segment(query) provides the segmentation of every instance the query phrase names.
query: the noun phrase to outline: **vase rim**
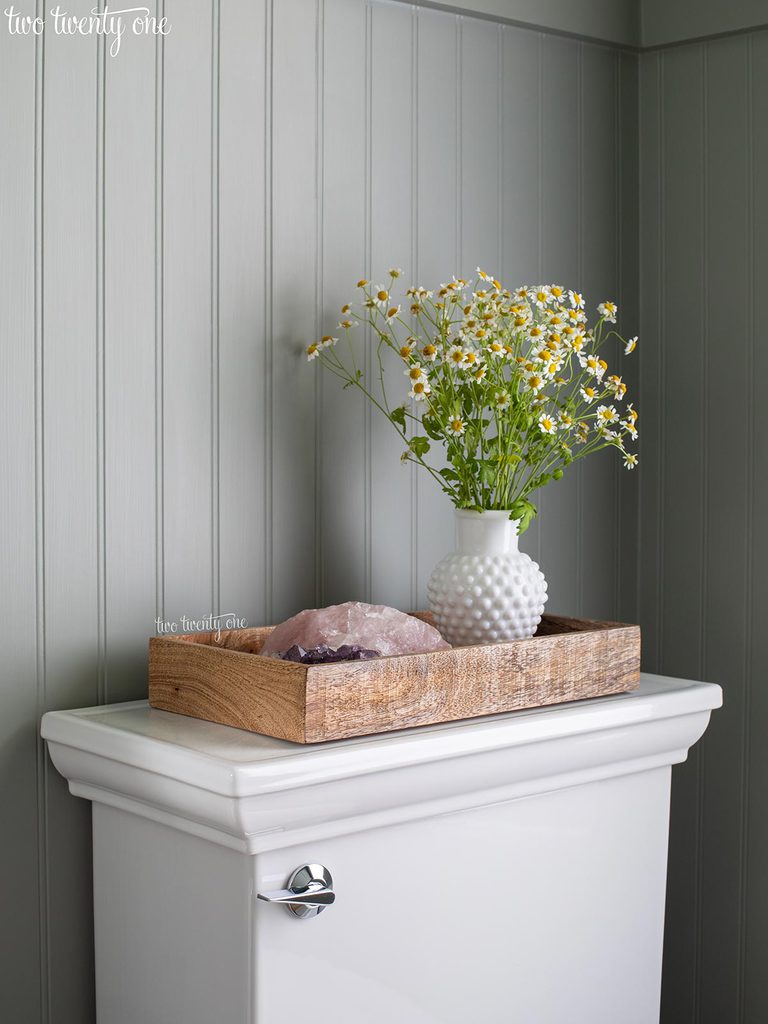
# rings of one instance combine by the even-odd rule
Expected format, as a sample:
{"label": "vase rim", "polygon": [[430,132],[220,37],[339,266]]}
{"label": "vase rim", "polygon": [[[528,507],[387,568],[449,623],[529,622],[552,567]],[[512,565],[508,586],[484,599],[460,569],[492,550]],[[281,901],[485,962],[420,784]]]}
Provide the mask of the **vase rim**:
{"label": "vase rim", "polygon": [[515,523],[519,522],[519,519],[510,519],[510,510],[498,510],[494,509],[477,511],[472,509],[454,509],[456,516],[464,518],[471,518],[482,517],[490,519],[498,518],[503,518]]}

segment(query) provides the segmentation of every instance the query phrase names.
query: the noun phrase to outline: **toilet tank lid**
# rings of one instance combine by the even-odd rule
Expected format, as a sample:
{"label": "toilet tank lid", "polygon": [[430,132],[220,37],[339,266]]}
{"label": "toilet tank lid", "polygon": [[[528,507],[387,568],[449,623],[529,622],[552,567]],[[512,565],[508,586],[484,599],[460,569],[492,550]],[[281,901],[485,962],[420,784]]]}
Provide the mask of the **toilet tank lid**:
{"label": "toilet tank lid", "polygon": [[[150,708],[146,701],[45,713],[40,731],[48,743],[74,749],[181,781],[223,796],[240,797],[296,788],[325,781],[497,750],[536,744],[707,712],[722,705],[722,689],[714,684],[643,674],[638,690],[619,695],[322,744],[301,745]],[[690,746],[704,728],[691,733]]]}

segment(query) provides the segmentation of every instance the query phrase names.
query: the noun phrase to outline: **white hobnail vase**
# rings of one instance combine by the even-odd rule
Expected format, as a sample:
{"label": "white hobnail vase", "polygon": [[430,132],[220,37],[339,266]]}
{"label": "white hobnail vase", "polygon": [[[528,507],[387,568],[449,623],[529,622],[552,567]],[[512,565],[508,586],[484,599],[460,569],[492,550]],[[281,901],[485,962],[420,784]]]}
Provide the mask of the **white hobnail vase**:
{"label": "white hobnail vase", "polygon": [[481,511],[455,510],[456,551],[446,556],[433,571],[427,586],[429,605],[437,627],[445,639],[454,646],[489,643],[532,637],[539,624],[547,597],[547,583],[537,564],[529,556],[518,549],[518,521],[510,519],[507,511]]}

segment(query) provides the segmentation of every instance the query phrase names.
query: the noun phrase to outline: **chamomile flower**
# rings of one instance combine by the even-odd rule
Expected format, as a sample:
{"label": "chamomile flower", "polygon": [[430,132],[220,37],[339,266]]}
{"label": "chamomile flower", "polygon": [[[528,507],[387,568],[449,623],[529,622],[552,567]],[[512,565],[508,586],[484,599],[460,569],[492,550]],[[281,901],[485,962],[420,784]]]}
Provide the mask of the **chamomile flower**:
{"label": "chamomile flower", "polygon": [[573,423],[573,419],[571,415],[564,411],[560,411],[558,418],[561,429],[567,430],[571,427]]}
{"label": "chamomile flower", "polygon": [[626,413],[627,411],[627,417],[634,422],[638,419],[638,412],[634,408],[632,403],[628,403]]}
{"label": "chamomile flower", "polygon": [[550,289],[546,286],[538,286],[529,293],[530,300],[540,309],[544,309],[550,301]]}
{"label": "chamomile flower", "polygon": [[616,323],[617,306],[614,302],[606,301],[599,304],[597,308],[602,317],[609,323]]}
{"label": "chamomile flower", "polygon": [[476,368],[482,361],[482,356],[477,352],[471,349],[465,350],[464,357],[464,366],[467,368]]}
{"label": "chamomile flower", "polygon": [[414,350],[415,344],[411,338],[408,343],[404,344],[399,351],[401,358],[406,359],[410,357]]}
{"label": "chamomile flower", "polygon": [[619,416],[614,406],[607,406],[603,405],[598,407],[595,415],[598,422],[602,425],[606,425],[618,422]]}
{"label": "chamomile flower", "polygon": [[316,342],[311,344],[305,349],[307,361],[312,361],[318,357],[320,353],[320,345]]}
{"label": "chamomile flower", "polygon": [[529,373],[525,379],[525,387],[536,394],[544,387],[545,382],[543,377],[536,373]]}
{"label": "chamomile flower", "polygon": [[637,455],[630,453],[624,453],[624,465],[626,469],[632,470],[638,465],[639,459]]}
{"label": "chamomile flower", "polygon": [[352,307],[351,303],[345,303],[340,310],[341,314],[346,317],[352,313]]}
{"label": "chamomile flower", "polygon": [[354,320],[350,319],[345,319],[339,322],[338,327],[345,330],[348,330],[357,326],[358,326],[358,322]]}
{"label": "chamomile flower", "polygon": [[617,432],[602,424],[598,423],[596,430],[600,437],[608,443],[614,444],[620,442],[620,434]]}
{"label": "chamomile flower", "polygon": [[504,410],[510,405],[510,395],[506,392],[496,392],[494,395],[494,405],[497,410]]}
{"label": "chamomile flower", "polygon": [[365,287],[370,283],[367,279],[360,279],[357,283],[356,287],[361,289]]}
{"label": "chamomile flower", "polygon": [[487,345],[487,350],[494,358],[501,358],[504,356],[505,352],[504,346],[499,342],[494,340]]}
{"label": "chamomile flower", "polygon": [[576,430],[576,439],[578,443],[583,444],[587,442],[589,434],[589,427],[585,420],[578,423]]}
{"label": "chamomile flower", "polygon": [[616,375],[610,375],[605,386],[609,389],[616,399],[621,400],[624,396],[626,394],[627,388],[626,384],[622,381],[621,377]]}
{"label": "chamomile flower", "polygon": [[627,341],[624,350],[624,354],[627,355],[631,354],[635,349],[637,345],[638,339],[637,335]]}
{"label": "chamomile flower", "polygon": [[402,268],[391,268],[387,271],[391,278],[395,279],[399,278],[402,274]]}
{"label": "chamomile flower", "polygon": [[589,375],[597,377],[600,375],[600,370],[598,358],[597,356],[588,354],[580,354],[578,358],[581,366]]}
{"label": "chamomile flower", "polygon": [[634,421],[630,419],[620,420],[621,425],[629,436],[634,440],[636,440],[638,436],[638,432]]}
{"label": "chamomile flower", "polygon": [[533,343],[544,337],[545,333],[544,329],[540,325],[533,323],[529,328],[527,333],[529,338]]}
{"label": "chamomile flower", "polygon": [[460,366],[464,362],[465,352],[464,348],[459,345],[452,345],[445,354],[445,360],[450,363],[456,366]]}
{"label": "chamomile flower", "polygon": [[493,278],[483,270],[479,267],[477,267],[476,272],[479,278],[490,283],[493,283]]}
{"label": "chamomile flower", "polygon": [[421,379],[414,382],[408,396],[417,401],[423,401],[431,392],[430,386],[426,380]]}
{"label": "chamomile flower", "polygon": [[378,285],[374,290],[371,297],[375,305],[382,309],[387,309],[390,298],[390,294],[388,288],[383,285]]}
{"label": "chamomile flower", "polygon": [[582,398],[586,403],[590,404],[597,396],[597,390],[590,386],[585,386],[580,389],[580,394]]}
{"label": "chamomile flower", "polygon": [[565,294],[565,289],[559,285],[551,284],[549,288],[550,293],[553,298],[558,301],[562,299]]}
{"label": "chamomile flower", "polygon": [[434,344],[428,343],[422,350],[422,355],[424,359],[430,362],[434,362],[437,356],[438,350]]}
{"label": "chamomile flower", "polygon": [[571,304],[574,309],[584,309],[584,300],[583,295],[572,290],[569,290],[568,294]]}
{"label": "chamomile flower", "polygon": [[398,305],[389,308],[385,315],[387,322],[391,322],[399,315],[401,307]]}
{"label": "chamomile flower", "polygon": [[418,382],[424,381],[426,379],[422,368],[419,364],[414,364],[404,371],[404,375],[408,377],[412,384]]}
{"label": "chamomile flower", "polygon": [[485,377],[487,373],[487,366],[484,364],[480,364],[475,367],[472,371],[472,376],[478,381],[482,381]]}
{"label": "chamomile flower", "polygon": [[539,418],[538,422],[541,432],[549,435],[554,434],[557,428],[556,420],[550,415],[544,412]]}
{"label": "chamomile flower", "polygon": [[450,420],[448,424],[448,432],[454,436],[460,436],[464,434],[465,430],[465,423],[461,418],[457,417]]}
{"label": "chamomile flower", "polygon": [[338,338],[327,335],[322,337],[320,343],[320,347],[324,349],[335,346],[338,342]]}
{"label": "chamomile flower", "polygon": [[526,286],[522,286],[515,289],[514,296],[517,301],[521,303],[523,302],[527,302],[529,295],[529,291],[530,289]]}

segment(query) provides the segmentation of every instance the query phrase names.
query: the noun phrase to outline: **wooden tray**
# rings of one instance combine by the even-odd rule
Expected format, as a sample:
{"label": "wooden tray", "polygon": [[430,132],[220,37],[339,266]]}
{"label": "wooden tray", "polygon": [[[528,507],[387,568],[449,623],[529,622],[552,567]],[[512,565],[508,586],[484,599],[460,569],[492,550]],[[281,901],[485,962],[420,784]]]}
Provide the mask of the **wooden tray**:
{"label": "wooden tray", "polygon": [[[351,662],[304,665],[258,655],[273,626],[220,632],[219,642],[212,632],[149,639],[149,701],[152,707],[301,743],[321,742],[626,692],[639,685],[640,653],[640,626],[545,616],[535,636],[531,639]],[[413,613],[429,621],[429,613]]]}

